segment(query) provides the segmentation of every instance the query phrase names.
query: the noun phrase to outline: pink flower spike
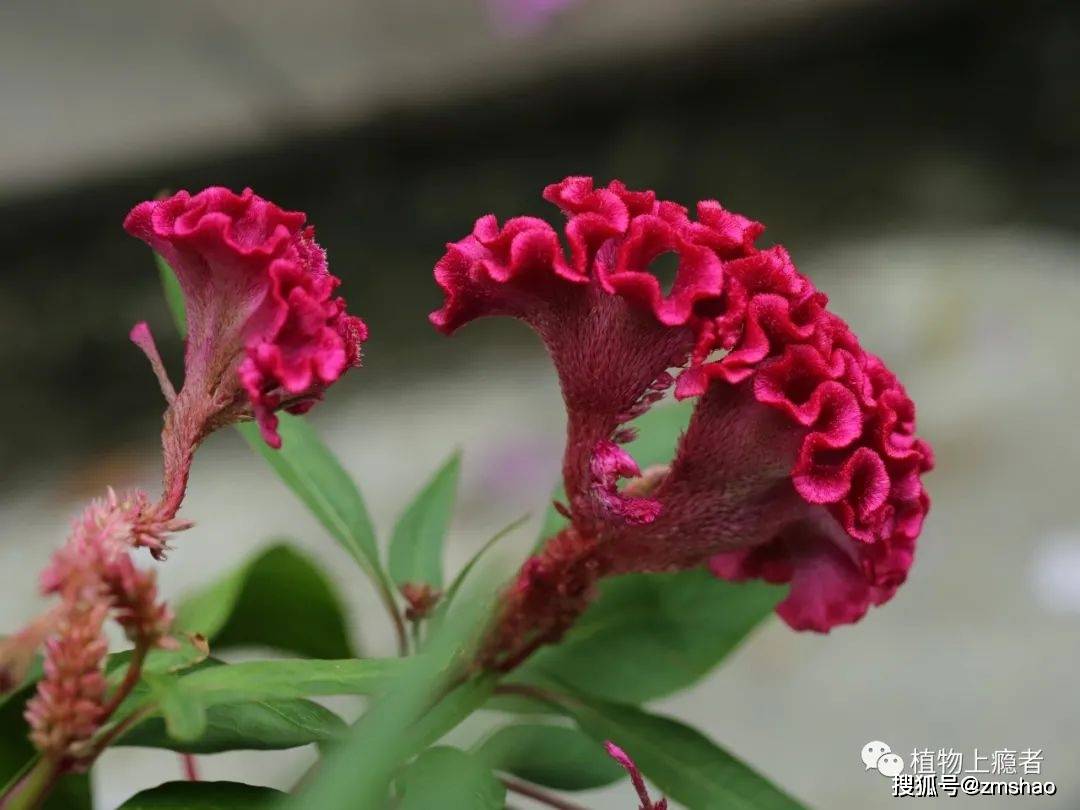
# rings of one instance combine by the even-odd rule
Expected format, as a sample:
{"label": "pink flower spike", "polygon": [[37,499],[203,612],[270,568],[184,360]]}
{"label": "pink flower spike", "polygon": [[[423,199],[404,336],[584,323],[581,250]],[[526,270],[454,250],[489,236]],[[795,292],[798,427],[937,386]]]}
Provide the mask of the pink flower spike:
{"label": "pink flower spike", "polygon": [[[35,747],[65,770],[85,768],[88,764],[86,745],[126,694],[122,685],[107,701],[103,663],[108,648],[103,625],[112,616],[140,650],[175,645],[169,635],[173,614],[158,597],[155,573],[135,568],[130,552],[147,537],[146,496],[141,492],[119,498],[111,489],[105,498],[92,502],[75,522],[66,544],[54,554],[40,581],[44,592],[59,597],[59,605],[20,634],[32,651],[45,635],[44,675],[25,711]],[[152,522],[157,532],[162,524]],[[158,535],[163,549],[165,537]]]}
{"label": "pink flower spike", "polygon": [[[173,406],[172,427],[180,433],[174,453],[192,449],[208,432],[238,419],[255,417],[268,444],[280,446],[274,413],[279,410],[299,412],[310,408],[348,369],[360,364],[360,345],[368,338],[364,321],[346,312],[345,300],[334,294],[341,281],[329,273],[325,256],[303,214],[284,210],[246,189],[241,195],[217,186],[192,195],[182,191],[166,199],[140,203],[126,216],[125,230],[149,244],[174,269],[185,298],[188,330],[184,385]],[[137,327],[131,336],[148,354],[148,332]]]}
{"label": "pink flower spike", "polygon": [[608,754],[627,771],[641,803],[638,810],[667,810],[668,805],[666,798],[654,803],[650,798],[642,774],[629,755],[612,741],[605,741],[604,746]]}
{"label": "pink flower spike", "polygon": [[36,748],[44,754],[62,760],[77,757],[80,745],[90,739],[102,722],[106,688],[103,665],[107,649],[103,628],[108,606],[101,603],[69,603],[61,617],[56,635],[46,643],[44,677],[38,684],[36,693],[27,703],[25,717],[31,729],[30,737]]}

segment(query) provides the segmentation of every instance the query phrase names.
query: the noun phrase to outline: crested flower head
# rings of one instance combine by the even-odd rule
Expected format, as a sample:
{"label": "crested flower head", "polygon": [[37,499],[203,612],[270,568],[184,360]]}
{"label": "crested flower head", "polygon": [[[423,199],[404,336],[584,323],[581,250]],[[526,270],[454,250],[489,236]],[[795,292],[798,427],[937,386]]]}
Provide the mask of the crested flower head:
{"label": "crested flower head", "polygon": [[[792,627],[820,631],[861,618],[869,606],[889,599],[906,576],[928,502],[920,476],[932,466],[931,448],[914,434],[914,406],[899,381],[827,307],[827,297],[797,270],[783,247],[760,249],[754,244],[764,227],[709,200],[698,203],[695,217],[684,207],[615,182],[598,189],[590,178],[572,177],[546,188],[543,195],[568,217],[561,235],[543,220],[519,216],[500,225],[493,216],[481,217],[468,237],[450,245],[434,271],[446,301],[430,320],[447,334],[478,316],[507,315],[522,319],[539,334],[555,363],[568,412],[568,438],[563,471],[573,535],[596,540],[583,557],[594,574],[675,570],[708,564],[719,577],[791,582],[790,594],[777,610]],[[678,398],[697,397],[697,408],[669,466],[640,473],[634,460],[620,445],[635,435],[629,423],[671,389]],[[674,254],[678,266],[667,290],[649,267],[662,254]]]}
{"label": "crested flower head", "polygon": [[[187,323],[184,388],[178,398],[188,397],[183,418],[194,422],[189,431],[208,432],[223,423],[253,414],[268,445],[280,447],[275,410],[301,412],[310,408],[347,369],[360,363],[360,345],[368,337],[364,322],[346,312],[344,300],[334,294],[341,280],[328,272],[325,251],[314,241],[314,231],[302,213],[287,211],[247,190],[240,194],[215,186],[192,195],[182,191],[166,199],[139,203],[124,220],[126,231],[148,243],[174,269],[185,298]],[[160,367],[147,329],[140,325],[132,337]]]}

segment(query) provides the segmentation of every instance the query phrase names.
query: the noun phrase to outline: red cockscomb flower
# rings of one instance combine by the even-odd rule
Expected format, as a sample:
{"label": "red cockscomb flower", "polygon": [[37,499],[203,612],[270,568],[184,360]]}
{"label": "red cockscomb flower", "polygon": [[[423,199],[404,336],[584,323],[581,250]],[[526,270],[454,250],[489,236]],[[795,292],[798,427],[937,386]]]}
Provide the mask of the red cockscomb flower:
{"label": "red cockscomb flower", "polygon": [[[827,298],[796,270],[785,249],[754,246],[764,226],[703,200],[694,219],[684,207],[615,183],[597,189],[590,178],[572,177],[546,188],[543,196],[565,211],[568,259],[555,229],[542,220],[522,216],[499,225],[493,215],[480,218],[470,236],[451,245],[434,270],[446,302],[430,319],[445,334],[485,314],[522,318],[541,336],[555,363],[568,412],[568,437],[563,470],[571,526],[545,551],[527,565],[509,596],[502,646],[519,648],[504,664],[534,645],[555,637],[586,600],[595,578],[616,572],[674,570],[708,564],[717,575],[734,580],[755,577],[792,584],[777,612],[794,628],[822,631],[860,618],[870,605],[887,601],[906,577],[928,502],[919,477],[933,465],[929,446],[914,435],[914,406],[893,374],[861,345],[844,322],[826,309]],[[628,424],[673,386],[676,396],[700,398],[670,468],[641,472],[620,444],[633,436]],[[666,293],[649,267],[664,252],[679,257],[674,283]],[[507,639],[529,627],[530,641]],[[618,478],[634,479],[619,490]]]}
{"label": "red cockscomb flower", "polygon": [[[287,211],[247,190],[240,194],[214,186],[194,195],[182,191],[166,199],[140,203],[126,216],[125,230],[149,244],[174,269],[185,296],[187,322],[184,386],[178,395],[173,392],[145,323],[136,325],[131,338],[148,355],[170,403],[166,434],[166,476],[181,495],[193,447],[211,430],[238,419],[254,416],[268,445],[280,447],[275,411],[304,412],[319,400],[327,387],[360,362],[360,348],[368,333],[364,321],[346,312],[345,301],[334,293],[341,280],[329,273],[325,255],[303,213]],[[168,494],[178,504],[177,493]]]}
{"label": "red cockscomb flower", "polygon": [[333,293],[341,281],[328,272],[325,252],[314,240],[314,231],[302,213],[286,211],[246,189],[240,196],[224,188],[211,187],[193,196],[184,191],[164,200],[142,202],[125,218],[125,228],[161,254],[177,274],[187,305],[188,334],[185,364],[185,388],[194,380],[226,407],[242,391],[252,408],[269,445],[279,446],[274,411],[281,407],[294,410],[307,408],[350,367],[360,363],[360,345],[368,335],[363,321],[346,313],[344,300]]}

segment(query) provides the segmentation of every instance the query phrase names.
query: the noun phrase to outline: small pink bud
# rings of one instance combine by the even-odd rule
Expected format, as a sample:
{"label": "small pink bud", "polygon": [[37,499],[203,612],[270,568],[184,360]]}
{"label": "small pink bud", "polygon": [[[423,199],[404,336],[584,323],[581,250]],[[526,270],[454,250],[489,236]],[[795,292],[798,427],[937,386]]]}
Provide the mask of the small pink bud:
{"label": "small pink bud", "polygon": [[642,774],[630,756],[621,748],[611,741],[606,741],[604,745],[607,753],[627,771],[641,803],[640,810],[667,810],[667,799],[662,799],[655,803],[651,801]]}

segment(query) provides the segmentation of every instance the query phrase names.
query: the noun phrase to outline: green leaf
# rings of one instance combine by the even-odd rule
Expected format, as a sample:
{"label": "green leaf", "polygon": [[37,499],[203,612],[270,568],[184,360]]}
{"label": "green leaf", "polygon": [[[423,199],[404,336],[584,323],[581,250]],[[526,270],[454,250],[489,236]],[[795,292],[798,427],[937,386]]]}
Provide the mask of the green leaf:
{"label": "green leaf", "polygon": [[443,578],[442,554],[444,540],[449,526],[455,500],[460,470],[460,452],[455,451],[407,508],[396,524],[389,549],[389,570],[391,577],[399,586],[408,583],[426,583],[437,589],[442,588]]}
{"label": "green leaf", "polygon": [[287,803],[289,808],[384,808],[392,779],[399,767],[482,705],[493,689],[494,681],[490,676],[477,677],[451,690],[466,670],[466,663],[474,659],[477,640],[489,617],[496,586],[486,579],[458,599],[454,609],[428,639],[423,654],[406,660],[404,669],[389,692],[369,704],[369,708],[351,730],[347,739],[326,754],[315,777]]}
{"label": "green leaf", "polygon": [[[178,673],[205,661],[209,653],[205,639],[196,634],[189,635],[178,631],[176,635],[177,647],[170,649],[155,648],[148,653],[141,669],[142,675]],[[120,683],[132,654],[131,650],[108,655],[105,668],[110,683]]]}
{"label": "green leaf", "polygon": [[155,252],[154,256],[167,305],[177,330],[181,337],[186,337],[187,326],[186,321],[186,308],[185,299],[175,273],[165,259]]}
{"label": "green leaf", "polygon": [[641,703],[683,689],[703,677],[737,646],[763,618],[767,617],[783,594],[783,588],[758,582],[736,584],[720,581],[704,569],[667,574],[636,574],[612,578],[601,583],[599,596],[558,645],[541,649],[519,672],[526,679],[531,674],[556,678],[578,690],[627,703]]}
{"label": "green leaf", "polygon": [[[228,665],[211,659],[177,678],[169,687],[175,694],[174,700],[189,701],[205,708],[205,729],[194,739],[177,739],[160,717],[152,716],[137,725],[116,744],[163,748],[190,753],[204,753],[240,749],[263,750],[289,748],[338,738],[345,727],[340,718],[318,704],[301,699],[308,696],[371,695],[385,690],[408,664],[403,659],[350,659],[339,661],[293,660],[255,661]],[[156,694],[144,684],[140,684],[118,712],[119,718],[153,704]]]}
{"label": "green leaf", "polygon": [[407,668],[407,661],[399,658],[385,659],[307,660],[284,660],[254,661],[203,667],[183,675],[176,686],[184,693],[197,696],[207,707],[250,699],[286,699],[319,696],[346,695],[372,695],[385,691]]}
{"label": "green leaf", "polygon": [[[4,794],[5,786],[20,778],[37,758],[37,753],[28,739],[29,729],[23,715],[26,702],[34,693],[35,688],[31,683],[7,695],[0,705],[0,795]],[[91,810],[92,803],[89,774],[71,774],[62,777],[49,797],[42,806],[43,810]]]}
{"label": "green leaf", "polygon": [[567,699],[563,707],[577,722],[581,729],[599,743],[609,739],[624,749],[652,782],[669,797],[693,810],[802,810],[804,806],[694,729],[675,720],[646,712],[636,707],[583,697]]}
{"label": "green leaf", "polygon": [[496,676],[485,674],[468,681],[453,689],[433,706],[408,732],[406,736],[413,751],[419,751],[435,743],[452,730],[466,717],[479,708],[490,698],[494,688]]}
{"label": "green leaf", "polygon": [[199,738],[207,728],[206,705],[195,695],[185,693],[178,688],[178,677],[171,675],[144,675],[143,680],[149,688],[151,698],[156,704],[164,720],[164,725],[170,738],[183,742],[190,742]]}
{"label": "green leaf", "polygon": [[181,737],[168,723],[168,718],[151,717],[139,723],[113,744],[118,745],[168,749],[183,753],[206,754],[237,750],[279,750],[339,739],[348,727],[335,713],[309,700],[294,699],[289,700],[254,700],[210,706],[204,710],[201,730],[196,734],[184,733]]}
{"label": "green leaf", "polygon": [[480,759],[458,749],[447,747],[435,747],[424,752],[403,772],[398,781],[399,810],[427,810],[441,807],[465,810],[500,810],[504,807],[506,789],[493,775],[490,768]]}
{"label": "green leaf", "polygon": [[503,727],[485,740],[476,750],[477,757],[494,769],[511,773],[529,782],[561,790],[571,791],[593,789],[613,783],[625,777],[625,771],[607,755],[602,746],[576,729],[552,725],[520,724]]}
{"label": "green leaf", "polygon": [[166,783],[139,793],[126,801],[118,810],[246,810],[269,807],[285,794],[271,788],[234,782],[201,782],[180,781]]}
{"label": "green leaf", "polygon": [[335,539],[346,549],[359,565],[370,573],[379,572],[375,534],[365,503],[355,484],[338,460],[308,423],[301,418],[283,413],[280,418],[278,431],[282,438],[282,449],[275,450],[267,446],[260,436],[257,426],[252,423],[241,425],[241,431],[254,449],[262,454],[282,479],[312,512]]}
{"label": "green leaf", "polygon": [[[386,690],[408,666],[403,659],[350,659],[339,661],[295,660],[256,661],[226,664],[211,658],[181,674],[172,687],[182,696],[199,703],[206,708],[255,700],[275,701],[316,696],[349,695],[373,695]],[[121,719],[137,711],[146,711],[154,708],[156,695],[143,679],[118,709],[114,719]]]}
{"label": "green leaf", "polygon": [[203,635],[212,642],[215,651],[232,647],[263,646],[317,658],[351,658],[356,656],[350,641],[342,603],[327,578],[310,558],[289,545],[279,544],[263,551],[232,572],[183,600],[177,610],[176,627]]}
{"label": "green leaf", "polygon": [[446,610],[472,571],[491,549],[502,539],[510,535],[530,518],[530,514],[526,514],[509,524],[492,536],[466,564],[459,572],[447,590],[442,602],[442,609]]}
{"label": "green leaf", "polygon": [[678,442],[688,424],[697,400],[685,400],[681,402],[653,407],[633,422],[632,427],[638,431],[637,438],[625,446],[642,469],[657,464],[667,464],[672,461]]}
{"label": "green leaf", "polygon": [[252,447],[263,456],[286,484],[292,490],[375,583],[383,600],[396,615],[393,594],[389,579],[379,563],[374,529],[360,491],[334,455],[305,420],[287,413],[279,413],[278,431],[282,439],[282,449],[275,450],[266,445],[254,423],[241,424],[238,428]]}

